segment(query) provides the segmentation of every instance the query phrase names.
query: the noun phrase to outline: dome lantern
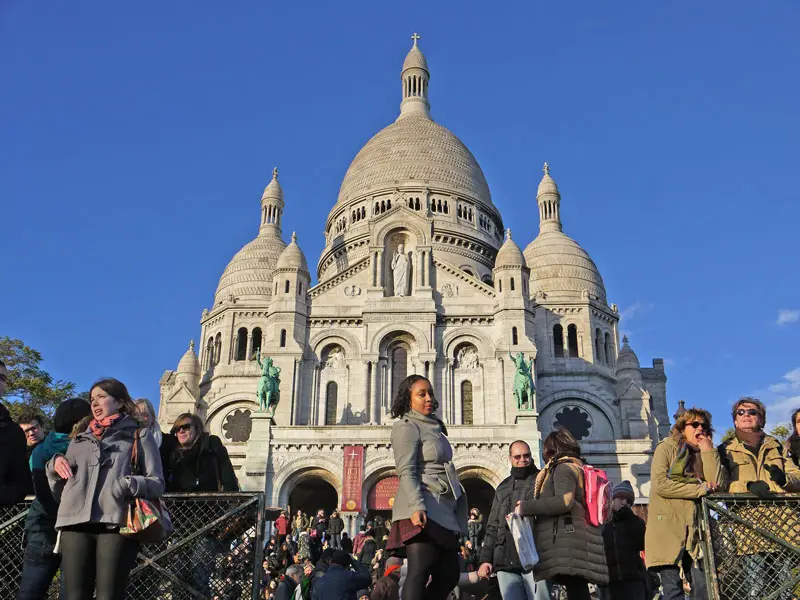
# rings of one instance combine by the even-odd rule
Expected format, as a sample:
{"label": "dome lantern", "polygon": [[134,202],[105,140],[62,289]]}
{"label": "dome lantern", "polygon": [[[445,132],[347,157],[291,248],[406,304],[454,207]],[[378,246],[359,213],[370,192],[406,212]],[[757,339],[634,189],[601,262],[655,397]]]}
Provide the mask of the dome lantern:
{"label": "dome lantern", "polygon": [[428,93],[428,87],[430,76],[426,60],[418,45],[418,41],[421,37],[415,32],[411,37],[413,45],[404,62],[401,74],[403,96],[401,102],[399,120],[409,115],[423,116],[430,119]]}
{"label": "dome lantern", "polygon": [[550,165],[545,161],[543,168],[544,175],[538,187],[537,194],[537,201],[539,209],[540,221],[540,232],[555,231],[562,231],[562,226],[560,218],[560,195],[556,183],[550,175]]}
{"label": "dome lantern", "polygon": [[283,210],[285,205],[282,189],[278,181],[278,170],[275,166],[272,173],[272,179],[265,189],[261,201],[261,222],[259,235],[269,235],[275,237],[281,237],[281,226]]}

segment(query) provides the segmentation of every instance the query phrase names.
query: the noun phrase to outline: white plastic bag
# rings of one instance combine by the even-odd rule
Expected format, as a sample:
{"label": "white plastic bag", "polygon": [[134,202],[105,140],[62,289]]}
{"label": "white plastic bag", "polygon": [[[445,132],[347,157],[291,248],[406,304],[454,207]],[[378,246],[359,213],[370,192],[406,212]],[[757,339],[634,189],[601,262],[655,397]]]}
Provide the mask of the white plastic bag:
{"label": "white plastic bag", "polygon": [[506,521],[511,532],[519,557],[522,568],[527,571],[533,568],[539,561],[539,556],[537,552],[532,529],[529,519],[515,513],[511,513],[506,516]]}

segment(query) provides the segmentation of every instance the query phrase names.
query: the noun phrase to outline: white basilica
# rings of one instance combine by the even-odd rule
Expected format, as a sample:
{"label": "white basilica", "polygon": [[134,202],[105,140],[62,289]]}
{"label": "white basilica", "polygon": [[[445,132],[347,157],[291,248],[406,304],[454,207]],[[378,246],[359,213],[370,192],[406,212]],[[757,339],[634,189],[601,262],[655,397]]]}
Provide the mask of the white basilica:
{"label": "white basilica", "polygon": [[[664,363],[659,358],[643,369],[625,339],[620,347],[617,306],[608,303],[601,274],[585,250],[563,232],[560,211],[561,195],[546,163],[537,194],[539,233],[522,251],[505,226],[477,160],[457,136],[431,119],[428,64],[415,39],[401,69],[402,99],[398,118],[371,138],[351,162],[325,225],[326,246],[318,261],[315,285],[295,234],[286,245],[281,227],[286,201],[275,170],[261,198],[258,235],[233,257],[219,280],[212,308],[203,311],[199,358],[191,346],[174,371],[166,371],[161,380],[160,422],[166,430],[181,411],[198,412],[210,432],[224,440],[245,489],[265,490],[272,506],[312,509],[341,505],[345,446],[364,446],[361,514],[390,508],[394,475],[389,439],[391,400],[400,381],[410,373],[424,374],[432,381],[455,453],[455,461],[471,502],[488,511],[492,488],[508,475],[507,444],[520,437],[529,441],[536,455],[542,436],[564,425],[578,438],[588,462],[606,469],[613,480],[630,479],[642,499],[649,491],[649,462],[655,443],[669,430]],[[257,386],[261,371],[253,357],[259,350],[281,369],[280,402],[273,421],[258,411]],[[514,366],[508,353],[534,358],[535,407],[519,411],[513,393]],[[353,512],[351,528],[361,516]]]}

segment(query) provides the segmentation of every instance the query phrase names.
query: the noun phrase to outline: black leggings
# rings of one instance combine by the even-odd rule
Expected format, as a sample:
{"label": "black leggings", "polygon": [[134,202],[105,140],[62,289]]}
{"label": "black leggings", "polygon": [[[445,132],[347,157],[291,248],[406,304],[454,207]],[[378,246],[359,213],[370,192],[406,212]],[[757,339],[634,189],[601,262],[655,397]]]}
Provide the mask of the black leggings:
{"label": "black leggings", "polygon": [[96,600],[124,600],[129,574],[134,565],[139,547],[139,543],[124,537],[114,530],[90,528],[82,530],[66,530],[61,533],[62,573],[65,579],[66,600],[93,600],[96,588]]}
{"label": "black leggings", "polygon": [[553,582],[564,586],[568,600],[589,600],[591,598],[588,585],[588,581],[580,577],[571,575],[557,575],[553,578]]}
{"label": "black leggings", "polygon": [[[412,542],[405,546],[407,561],[407,573],[403,588],[402,600],[445,600],[450,592],[457,586],[459,578],[459,564],[457,547],[451,550],[445,549],[431,541]],[[430,584],[426,586],[430,575]]]}

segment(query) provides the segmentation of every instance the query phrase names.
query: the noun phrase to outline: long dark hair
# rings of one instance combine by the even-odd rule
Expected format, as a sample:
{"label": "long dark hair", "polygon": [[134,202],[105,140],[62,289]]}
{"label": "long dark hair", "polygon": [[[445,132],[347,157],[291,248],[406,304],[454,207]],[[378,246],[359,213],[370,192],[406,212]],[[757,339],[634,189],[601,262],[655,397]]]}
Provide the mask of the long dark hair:
{"label": "long dark hair", "polygon": [[800,434],[799,436],[797,432],[796,420],[799,413],[800,415],[800,408],[793,410],[791,417],[791,433],[787,441],[792,441],[800,438]]}
{"label": "long dark hair", "polygon": [[567,456],[580,458],[580,445],[571,433],[564,427],[550,433],[543,442],[542,450],[546,461],[556,457]]}
{"label": "long dark hair", "polygon": [[137,408],[124,383],[114,378],[104,378],[95,382],[91,387],[89,391],[90,403],[91,405],[91,392],[98,387],[122,404],[118,412],[126,414],[137,420]]}
{"label": "long dark hair", "polygon": [[[403,416],[411,410],[411,389],[415,383],[421,380],[427,381],[430,386],[430,380],[423,376],[419,375],[410,375],[403,380],[400,384],[397,392],[392,402],[391,409],[391,414],[392,418],[399,418]],[[432,384],[431,386],[431,395],[434,405],[434,411],[438,410],[439,404],[434,395]]]}

